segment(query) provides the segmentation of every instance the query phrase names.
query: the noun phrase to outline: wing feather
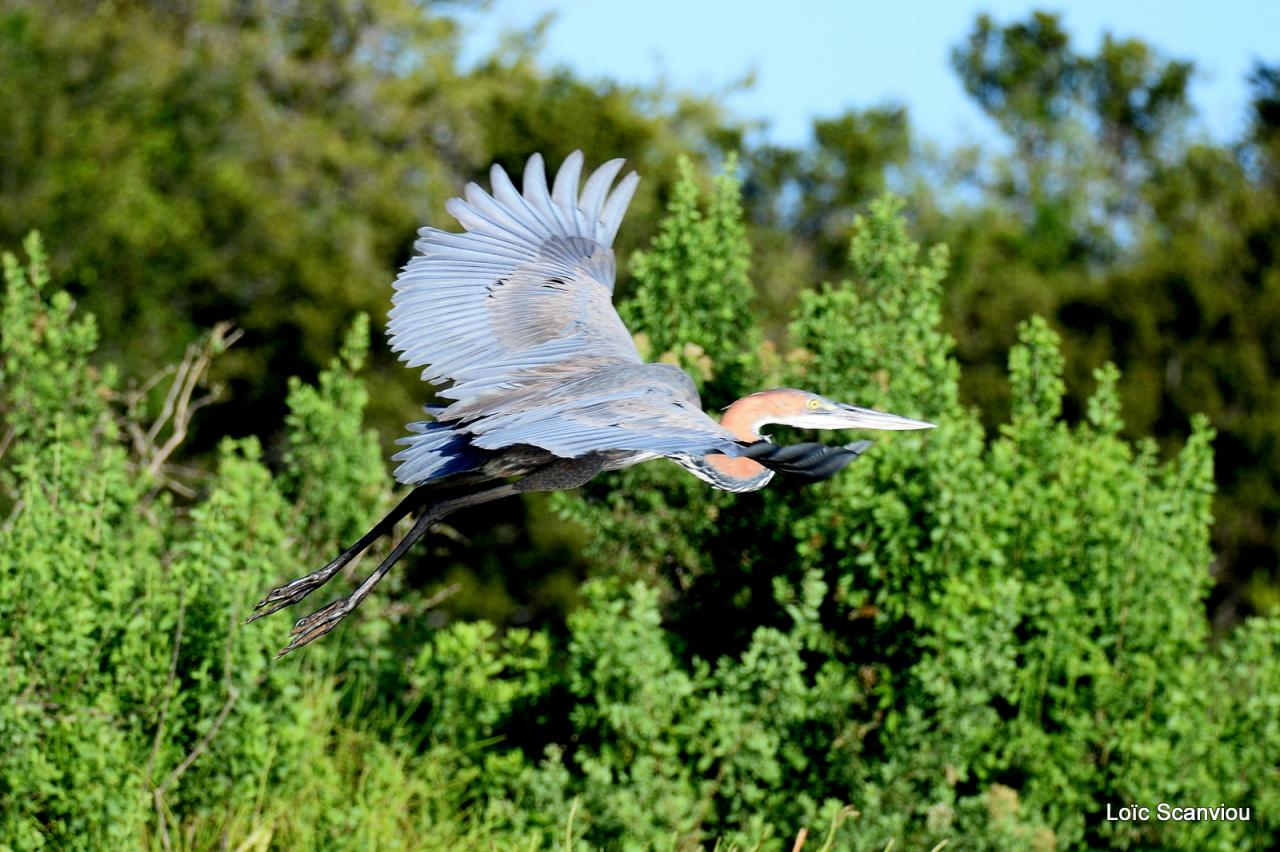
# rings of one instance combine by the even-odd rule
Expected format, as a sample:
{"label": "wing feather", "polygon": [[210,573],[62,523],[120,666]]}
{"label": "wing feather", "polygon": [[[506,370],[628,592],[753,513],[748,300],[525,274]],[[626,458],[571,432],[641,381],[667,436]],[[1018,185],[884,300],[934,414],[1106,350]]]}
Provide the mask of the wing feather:
{"label": "wing feather", "polygon": [[624,178],[613,191],[610,195],[602,213],[602,225],[601,240],[605,244],[610,246],[620,226],[626,210],[629,205],[639,181],[638,175],[633,172]]}
{"label": "wing feather", "polygon": [[523,185],[525,198],[552,228],[553,233],[568,234],[566,223],[558,213],[553,203],[546,179],[542,156],[534,153],[530,158],[526,166]]}
{"label": "wing feather", "polygon": [[490,178],[495,198],[510,209],[523,213],[526,221],[532,224],[536,223],[540,237],[546,239],[555,233],[554,225],[540,214],[529,201],[515,187],[503,168],[495,162],[490,171]]}
{"label": "wing feather", "polygon": [[510,233],[517,234],[526,240],[535,244],[547,238],[549,234],[541,232],[540,223],[519,217],[518,211],[513,211],[498,202],[476,184],[468,183],[464,190],[467,203],[478,213],[490,221],[502,227]]}
{"label": "wing feather", "polygon": [[602,240],[601,216],[607,192],[624,164],[624,160],[620,158],[606,162],[598,168],[587,181],[582,192],[581,208],[590,229],[588,236],[603,244],[611,244],[612,239]]}
{"label": "wing feather", "polygon": [[616,264],[611,246],[639,179],[633,172],[614,185],[624,161],[610,160],[582,181],[583,156],[577,151],[565,160],[549,189],[542,158],[535,153],[526,164],[521,193],[499,165],[491,168],[491,192],[471,183],[445,207],[465,229],[461,234],[423,228],[414,247],[420,252],[405,265],[396,281],[388,328],[392,350],[429,383],[450,385],[439,392],[453,404],[433,413],[432,426],[416,424],[399,459],[405,462],[396,474],[404,481],[438,467],[457,446],[440,430],[447,429],[481,451],[527,443],[567,457],[608,449],[669,455],[718,451],[736,455],[740,444],[702,410],[693,384],[677,367],[643,362],[611,302]]}
{"label": "wing feather", "polygon": [[577,190],[583,159],[582,151],[574,151],[564,161],[556,176],[552,190],[552,199],[556,209],[566,217],[570,233],[577,236],[582,236],[578,206],[578,197]]}

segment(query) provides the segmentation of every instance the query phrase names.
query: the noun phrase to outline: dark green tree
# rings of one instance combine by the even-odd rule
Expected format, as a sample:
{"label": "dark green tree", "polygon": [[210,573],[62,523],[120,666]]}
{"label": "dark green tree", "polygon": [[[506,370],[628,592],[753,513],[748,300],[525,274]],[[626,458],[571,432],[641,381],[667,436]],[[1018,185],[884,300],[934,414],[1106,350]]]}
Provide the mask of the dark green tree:
{"label": "dark green tree", "polygon": [[833,118],[814,120],[811,141],[799,149],[764,143],[743,153],[743,203],[753,239],[753,262],[761,305],[769,331],[782,331],[798,293],[816,281],[832,279],[842,269],[853,219],[869,202],[889,188],[890,177],[906,168],[914,152],[907,113],[901,106],[887,106],[850,111]]}
{"label": "dark green tree", "polygon": [[[11,0],[0,9],[0,240],[13,243],[34,226],[50,237],[53,266],[72,275],[77,296],[99,319],[105,350],[140,380],[181,353],[202,329],[229,320],[244,330],[242,341],[215,367],[231,393],[203,419],[215,434],[252,423],[281,424],[288,375],[318,373],[335,351],[348,317],[361,310],[382,322],[396,268],[407,258],[418,226],[448,224],[442,203],[497,160],[518,175],[528,155],[539,150],[554,162],[578,147],[594,162],[624,154],[646,174],[621,241],[625,249],[652,234],[677,153],[712,148],[708,140],[722,125],[718,108],[707,100],[606,82],[588,83],[565,71],[549,71],[533,61],[536,42],[513,42],[472,68],[462,68],[454,6],[405,0],[343,0],[317,5],[234,0],[97,4],[68,0]],[[371,413],[387,438],[422,401],[421,387],[378,348]]]}
{"label": "dark green tree", "polygon": [[1234,146],[1194,139],[1188,129],[1190,63],[1164,57],[1144,42],[1107,35],[1094,55],[1078,52],[1054,15],[1039,13],[1003,26],[983,16],[952,59],[968,91],[1014,145],[1009,158],[992,158],[979,173],[980,202],[928,219],[928,233],[952,246],[954,262],[946,314],[965,368],[964,396],[980,404],[989,426],[999,422],[1010,401],[1000,367],[1018,322],[1035,312],[1052,318],[1064,336],[1068,418],[1083,417],[1093,369],[1112,360],[1124,375],[1119,384],[1132,434],[1155,433],[1169,449],[1185,442],[1191,414],[1204,411],[1219,429],[1220,523],[1216,530],[1224,586],[1214,599],[1220,620],[1231,621],[1243,608],[1269,606],[1276,556],[1277,478],[1270,419],[1277,360],[1267,331],[1274,315],[1276,194],[1266,129],[1270,88],[1266,65],[1254,71],[1254,119],[1249,138]]}

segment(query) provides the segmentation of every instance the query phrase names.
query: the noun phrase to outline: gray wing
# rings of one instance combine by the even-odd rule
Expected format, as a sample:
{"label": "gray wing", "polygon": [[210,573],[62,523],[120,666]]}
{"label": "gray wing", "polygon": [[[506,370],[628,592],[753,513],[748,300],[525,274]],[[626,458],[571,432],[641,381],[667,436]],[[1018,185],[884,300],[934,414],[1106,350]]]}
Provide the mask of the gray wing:
{"label": "gray wing", "polygon": [[601,450],[622,450],[667,455],[703,454],[716,451],[735,456],[742,450],[734,435],[703,412],[693,381],[678,367],[666,364],[617,365],[556,384],[555,388],[533,388],[528,396],[517,399],[515,404],[455,404],[441,413],[441,419],[458,417],[471,437],[471,445],[485,449],[496,449],[517,444],[531,444],[563,457],[574,457]]}
{"label": "gray wing", "polygon": [[492,195],[469,183],[464,196],[445,205],[466,231],[458,235],[424,227],[415,246],[421,254],[410,261],[397,279],[388,329],[391,347],[409,367],[423,367],[424,381],[453,384],[439,394],[455,402],[436,416],[486,450],[527,443],[567,457],[608,449],[646,451],[661,454],[718,451],[736,454],[738,445],[730,433],[701,411],[697,394],[687,376],[668,365],[644,364],[611,302],[616,264],[611,245],[639,178],[632,172],[609,191],[624,161],[615,159],[597,169],[578,192],[583,158],[578,151],[567,157],[549,190],[539,154],[528,160],[521,193],[497,164],[491,170]]}
{"label": "gray wing", "polygon": [[581,371],[604,363],[641,362],[630,336],[611,305],[616,261],[610,246],[639,178],[632,172],[611,192],[607,192],[623,161],[606,162],[588,180],[579,198],[578,187],[583,155],[577,151],[567,159],[549,192],[539,154],[529,158],[521,195],[499,165],[491,169],[492,195],[469,183],[463,199],[452,199],[445,206],[467,231],[459,235],[424,227],[415,246],[421,254],[410,261],[397,279],[388,329],[391,346],[410,367],[425,367],[422,378],[431,383],[454,382],[444,396],[465,399],[565,371]]}

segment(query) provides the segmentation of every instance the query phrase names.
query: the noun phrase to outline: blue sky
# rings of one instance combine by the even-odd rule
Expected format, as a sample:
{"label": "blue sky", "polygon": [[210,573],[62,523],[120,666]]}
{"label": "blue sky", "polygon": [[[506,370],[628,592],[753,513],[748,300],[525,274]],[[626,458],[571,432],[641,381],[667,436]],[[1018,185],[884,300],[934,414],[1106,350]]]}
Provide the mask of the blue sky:
{"label": "blue sky", "polygon": [[1077,48],[1092,51],[1104,32],[1143,38],[1167,56],[1194,60],[1198,70],[1191,92],[1200,117],[1197,129],[1221,140],[1235,136],[1242,126],[1247,98],[1245,77],[1254,59],[1280,62],[1280,1],[1080,0],[1066,4],[1040,4],[1002,0],[984,3],[799,0],[784,2],[709,0],[560,0],[496,0],[487,12],[473,18],[468,50],[473,53],[495,43],[502,29],[526,29],[548,11],[558,14],[547,36],[543,57],[590,77],[607,77],[626,82],[649,83],[661,78],[682,89],[717,92],[754,71],[755,86],[726,100],[737,116],[769,121],[769,139],[792,144],[806,141],[810,118],[893,101],[907,104],[914,126],[926,138],[946,144],[988,138],[992,130],[964,93],[949,65],[949,50],[963,38],[978,13],[986,10],[1002,23],[1022,18],[1035,8],[1060,12]]}

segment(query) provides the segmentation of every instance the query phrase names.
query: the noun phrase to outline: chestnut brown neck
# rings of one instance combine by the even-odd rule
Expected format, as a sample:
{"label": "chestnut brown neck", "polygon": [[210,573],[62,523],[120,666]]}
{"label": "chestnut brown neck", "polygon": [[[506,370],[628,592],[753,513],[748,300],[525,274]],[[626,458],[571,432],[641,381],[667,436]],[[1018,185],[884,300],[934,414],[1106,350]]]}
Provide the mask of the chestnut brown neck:
{"label": "chestnut brown neck", "polygon": [[[767,421],[777,406],[777,401],[772,399],[769,391],[741,398],[728,407],[721,418],[721,425],[741,441],[748,443],[760,440],[759,427]],[[754,480],[766,473],[767,469],[752,459],[744,458],[734,458],[718,453],[703,456],[704,461],[713,467],[723,476],[742,481]]]}
{"label": "chestnut brown neck", "polygon": [[721,425],[733,433],[736,438],[745,442],[751,442],[761,439],[758,430],[760,421],[765,413],[761,409],[762,404],[756,395],[741,398],[729,406],[724,412],[721,418]]}
{"label": "chestnut brown neck", "polygon": [[804,393],[788,388],[780,388],[749,395],[738,400],[728,407],[721,418],[721,425],[733,432],[738,439],[750,442],[760,439],[759,430],[762,425],[772,422],[778,422],[790,413],[794,414],[804,403]]}

